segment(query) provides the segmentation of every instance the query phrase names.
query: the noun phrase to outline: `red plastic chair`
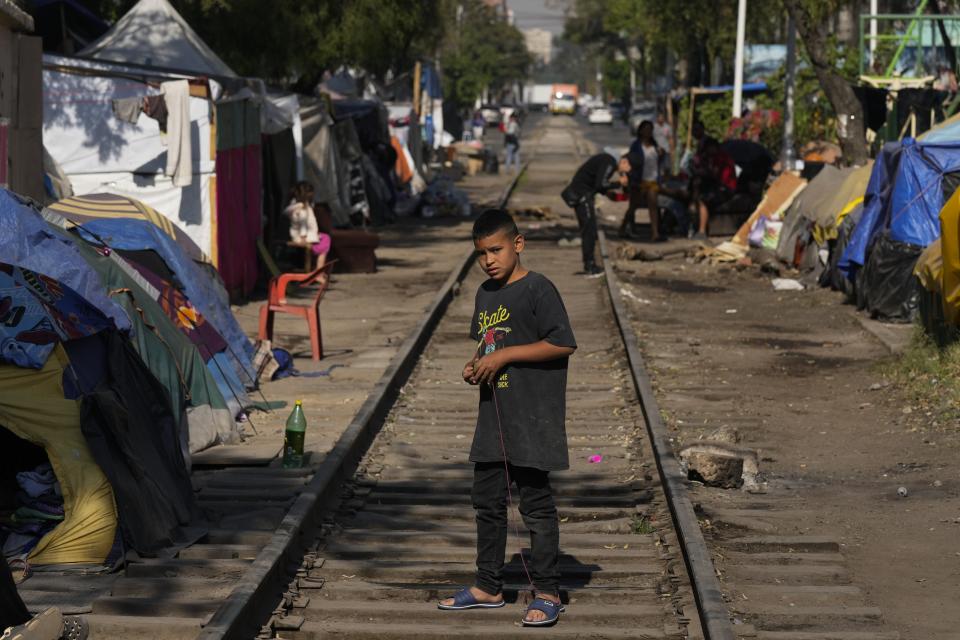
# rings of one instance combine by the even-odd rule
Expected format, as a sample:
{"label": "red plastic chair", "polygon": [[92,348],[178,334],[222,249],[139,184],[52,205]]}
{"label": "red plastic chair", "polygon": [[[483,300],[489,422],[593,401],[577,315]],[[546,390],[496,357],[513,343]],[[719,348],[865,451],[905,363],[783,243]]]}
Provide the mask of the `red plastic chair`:
{"label": "red plastic chair", "polygon": [[[304,274],[296,273],[285,273],[271,279],[268,288],[268,302],[260,307],[259,338],[273,341],[274,317],[275,313],[284,313],[302,317],[306,320],[310,334],[313,360],[319,360],[323,358],[321,325],[319,311],[319,305],[329,285],[331,269],[337,260],[332,260],[312,272]],[[286,289],[291,282],[303,287],[318,283],[319,288],[310,304],[305,306],[286,303]]]}

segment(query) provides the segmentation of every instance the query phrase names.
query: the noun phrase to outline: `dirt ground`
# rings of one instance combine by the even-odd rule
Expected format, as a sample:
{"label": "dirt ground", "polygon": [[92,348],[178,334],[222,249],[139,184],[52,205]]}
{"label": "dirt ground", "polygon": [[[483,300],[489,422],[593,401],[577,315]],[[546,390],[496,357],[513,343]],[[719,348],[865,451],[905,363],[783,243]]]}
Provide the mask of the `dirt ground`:
{"label": "dirt ground", "polygon": [[[759,270],[697,264],[682,257],[656,262],[620,261],[617,265],[659,396],[679,448],[724,425],[737,426],[744,446],[760,449],[760,468],[768,482],[765,494],[696,487],[691,498],[706,505],[742,508],[771,504],[779,512],[770,522],[769,534],[829,536],[839,541],[852,584],[860,587],[869,603],[883,610],[884,628],[898,631],[904,639],[960,637],[960,608],[954,604],[960,583],[960,476],[956,459],[960,445],[960,424],[934,424],[934,416],[912,406],[904,393],[882,377],[881,366],[895,357],[856,320],[855,311],[831,291],[777,292]],[[907,489],[907,497],[898,496],[899,486]]]}

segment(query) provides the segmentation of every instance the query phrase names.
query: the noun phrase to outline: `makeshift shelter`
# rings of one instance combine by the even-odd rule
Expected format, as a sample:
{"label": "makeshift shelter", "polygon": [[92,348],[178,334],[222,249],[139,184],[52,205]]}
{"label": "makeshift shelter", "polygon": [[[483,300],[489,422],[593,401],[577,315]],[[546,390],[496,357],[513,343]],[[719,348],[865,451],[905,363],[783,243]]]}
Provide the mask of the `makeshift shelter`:
{"label": "makeshift shelter", "polygon": [[865,165],[846,171],[846,177],[830,198],[819,209],[814,212],[814,223],[813,234],[818,245],[822,246],[826,245],[828,240],[836,238],[838,221],[857,204],[862,202],[869,179],[872,173],[873,161],[868,161]]}
{"label": "makeshift shelter", "polygon": [[178,243],[180,248],[195,262],[209,263],[210,259],[201,250],[192,239],[170,220],[145,203],[129,197],[105,193],[100,193],[65,198],[49,206],[48,209],[57,213],[73,223],[80,225],[91,220],[104,218],[108,219],[125,218],[149,221]]}
{"label": "makeshift shelter", "polygon": [[[191,303],[213,326],[229,345],[226,354],[217,354],[215,358],[225,357],[232,363],[223,368],[225,373],[232,371],[239,375],[232,386],[240,393],[245,386],[254,386],[255,382],[251,361],[254,349],[230,310],[229,302],[222,286],[210,272],[191,260],[176,243],[156,226],[144,220],[94,219],[79,226],[78,231],[84,239],[95,245],[104,244],[132,261],[142,265],[168,282],[175,283],[184,293]],[[57,204],[50,206],[50,212],[57,213]]]}
{"label": "makeshift shelter", "polygon": [[[43,449],[52,467],[63,496],[63,519],[26,552],[29,563],[38,565],[57,564],[101,564],[106,561],[114,543],[117,521],[113,492],[106,477],[96,463],[81,431],[80,405],[74,400],[65,398],[62,381],[71,364],[64,349],[58,345],[40,369],[29,369],[7,364],[0,364],[0,427],[9,430],[18,440],[6,439],[2,454],[4,474],[30,470],[38,459],[32,459],[24,441]],[[26,465],[18,465],[18,459],[26,461]]]}
{"label": "makeshift shelter", "polygon": [[808,184],[794,200],[785,216],[777,247],[777,257],[781,260],[798,267],[814,268],[817,263],[817,248],[813,238],[813,226],[821,216],[826,217],[835,216],[838,211],[823,216],[822,212],[830,209],[831,201],[854,169],[839,169],[831,165],[826,165]]}
{"label": "makeshift shelter", "polygon": [[[189,123],[183,123],[188,130],[177,139],[182,142],[189,140],[189,185],[175,184],[175,175],[168,175],[168,142],[159,120],[142,111],[142,104],[166,103],[162,95],[163,83],[189,80],[189,76],[156,72],[113,64],[46,55],[43,76],[44,98],[43,139],[47,150],[69,179],[74,193],[80,195],[106,192],[139,200],[166,216],[189,236],[205,255],[217,262],[216,228],[218,224],[229,224],[229,217],[218,216],[215,210],[215,149],[213,145],[212,100],[220,89],[204,80],[190,84],[190,96],[186,98]],[[123,105],[132,105],[131,111],[125,113]]]}
{"label": "makeshift shelter", "polygon": [[749,218],[741,227],[734,236],[734,241],[745,246],[748,244],[748,236],[757,224],[767,224],[760,219],[771,220],[781,220],[794,200],[808,184],[794,172],[784,172],[776,178],[766,191],[763,198]]}
{"label": "makeshift shelter", "polygon": [[955,191],[947,201],[939,215],[941,224],[942,276],[940,289],[942,297],[943,317],[945,322],[956,327],[960,325],[960,191]]}
{"label": "makeshift shelter", "polygon": [[[244,388],[237,382],[237,389],[231,388],[219,369],[225,364],[204,356],[203,351],[188,336],[198,325],[213,330],[185,299],[178,300],[175,305],[163,304],[163,294],[174,295],[156,288],[115,252],[105,255],[78,239],[79,248],[90,265],[96,270],[112,299],[122,305],[134,323],[135,333],[131,341],[141,359],[166,390],[171,400],[173,415],[178,424],[184,418],[187,427],[180,432],[188,438],[184,445],[189,455],[219,443],[231,443],[239,440],[239,430],[233,418],[242,410],[239,398],[244,396]],[[217,339],[225,346],[222,338],[214,333],[211,347]]]}
{"label": "makeshift shelter", "polygon": [[[18,465],[37,454],[27,443],[42,447],[53,471],[49,483],[58,482],[60,489],[36,495],[62,496],[62,502],[40,502],[24,515],[56,517],[58,508],[63,520],[38,540],[14,539],[4,553],[28,556],[34,564],[104,563],[113,547],[118,518],[129,547],[146,554],[186,539],[188,529],[199,522],[182,448],[184,437],[171,408],[171,398],[117,327],[130,331],[131,322],[122,308],[105,295],[103,283],[85,259],[73,238],[46,223],[35,209],[0,189],[0,252],[5,262],[0,268],[0,311],[5,316],[0,335],[0,425],[19,438],[4,445],[0,467],[6,475],[19,470]],[[20,537],[45,532],[41,524],[39,529],[14,529]]]}
{"label": "makeshift shelter", "polygon": [[127,63],[215,77],[236,75],[196,33],[167,0],[140,0],[104,35],[79,53],[79,56],[120,63]]}

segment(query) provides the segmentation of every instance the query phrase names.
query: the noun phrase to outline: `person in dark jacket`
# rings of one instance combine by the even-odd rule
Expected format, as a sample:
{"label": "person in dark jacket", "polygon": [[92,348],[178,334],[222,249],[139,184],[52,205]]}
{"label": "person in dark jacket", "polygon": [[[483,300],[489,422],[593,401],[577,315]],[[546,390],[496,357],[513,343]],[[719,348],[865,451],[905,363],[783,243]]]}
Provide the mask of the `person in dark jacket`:
{"label": "person in dark jacket", "polygon": [[561,195],[565,203],[575,211],[581,235],[584,273],[591,275],[602,273],[595,260],[595,246],[598,234],[594,199],[597,194],[605,195],[614,190],[619,190],[627,186],[631,166],[627,156],[623,156],[619,161],[613,156],[607,153],[601,153],[591,157],[578,168],[570,183],[564,190]]}

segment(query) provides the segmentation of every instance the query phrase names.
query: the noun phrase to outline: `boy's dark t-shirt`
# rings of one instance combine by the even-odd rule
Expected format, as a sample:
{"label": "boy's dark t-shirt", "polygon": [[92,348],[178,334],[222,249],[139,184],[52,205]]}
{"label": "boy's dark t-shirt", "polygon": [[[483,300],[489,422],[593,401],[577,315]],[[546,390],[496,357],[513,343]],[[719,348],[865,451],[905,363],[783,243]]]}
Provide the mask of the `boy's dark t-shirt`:
{"label": "boy's dark t-shirt", "polygon": [[[495,382],[496,404],[489,385],[481,385],[478,420],[470,456],[471,462],[491,462],[503,460],[498,428],[497,407],[499,412],[507,458],[510,464],[549,471],[567,469],[569,465],[565,427],[565,397],[568,357],[541,363],[512,363],[499,372]],[[556,346],[576,347],[575,338],[563,303],[553,283],[541,274],[531,271],[521,279],[503,286],[491,278],[478,288],[470,336],[476,342],[481,356],[500,348],[534,343],[544,340]]]}

